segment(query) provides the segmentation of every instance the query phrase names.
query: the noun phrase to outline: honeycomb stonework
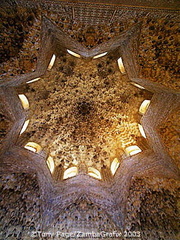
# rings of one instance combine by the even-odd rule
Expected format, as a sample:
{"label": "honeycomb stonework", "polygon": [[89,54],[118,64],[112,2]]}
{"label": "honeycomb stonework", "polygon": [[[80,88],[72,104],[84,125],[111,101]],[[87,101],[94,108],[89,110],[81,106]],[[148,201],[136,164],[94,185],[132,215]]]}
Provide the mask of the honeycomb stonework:
{"label": "honeycomb stonework", "polygon": [[[95,47],[99,44],[107,41],[118,35],[129,28],[135,23],[140,22],[142,23],[142,27],[140,36],[139,47],[138,61],[140,68],[140,75],[142,78],[146,78],[164,85],[173,89],[179,90],[180,87],[178,82],[179,74],[178,67],[179,63],[178,54],[178,30],[177,17],[173,17],[169,20],[169,16],[164,16],[157,18],[157,16],[141,16],[143,17],[136,16],[133,18],[129,14],[125,19],[121,19],[107,24],[101,24],[98,26],[93,26],[83,23],[74,21],[74,22],[65,15],[64,16],[52,11],[53,12],[37,9],[32,13],[30,26],[25,36],[18,53],[18,59],[14,58],[13,52],[8,64],[2,63],[2,73],[4,73],[4,77],[35,71],[38,52],[40,45],[41,13],[43,14],[53,21],[54,23],[70,36],[82,44],[89,48]],[[11,27],[5,18],[2,30],[2,37],[4,33],[4,39],[8,35],[5,30]],[[6,46],[10,52],[9,44],[13,46],[10,42]],[[17,12],[20,19],[21,14]],[[22,10],[26,12],[26,9]],[[17,36],[21,37],[21,34]]]}
{"label": "honeycomb stonework", "polygon": [[124,153],[125,147],[137,144],[136,139],[141,137],[136,118],[139,107],[145,98],[145,91],[136,88],[130,84],[126,75],[122,75],[119,70],[117,65],[117,61],[113,60],[111,55],[102,59],[92,61],[87,63],[82,60],[78,60],[68,54],[57,59],[54,68],[43,77],[43,79],[24,87],[23,91],[29,100],[30,106],[30,124],[27,130],[27,134],[31,136],[29,140],[36,142],[42,146],[46,152],[53,157],[56,164],[64,163],[66,167],[85,161],[88,166],[93,166],[100,170],[102,162],[109,167],[112,159],[121,157]]}
{"label": "honeycomb stonework", "polygon": [[179,159],[180,151],[179,147],[180,135],[179,128],[180,130],[180,124],[177,116],[179,116],[180,114],[180,112],[178,108],[176,111],[172,112],[167,120],[160,128],[160,133],[163,140],[165,144],[167,150],[170,155],[178,166],[179,168]]}
{"label": "honeycomb stonework", "polygon": [[[127,239],[127,235],[139,239],[136,234],[140,234],[142,240],[178,240],[180,236],[178,221],[180,207],[179,194],[179,137],[178,108],[180,103],[178,65],[178,28],[179,14],[177,1],[136,1],[120,5],[114,0],[112,4],[88,3],[88,1],[79,3],[63,1],[36,1],[8,0],[2,2],[0,9],[2,19],[0,27],[1,43],[0,120],[1,201],[1,220],[0,239],[16,240],[49,239],[67,239],[63,237],[57,237],[50,235],[42,236],[42,233],[53,233],[58,231],[68,233],[75,231],[88,232],[119,232],[123,235],[114,239]],[[68,54],[63,44],[65,38],[66,44],[78,50],[78,42],[83,56],[80,60]],[[96,59],[85,57],[85,53],[97,50],[102,51],[104,45],[109,53],[102,58]],[[61,173],[56,179],[50,172],[46,160],[50,155]],[[80,171],[76,176],[63,180],[64,170],[77,165]],[[41,145],[42,151],[35,153],[23,148],[29,140]],[[143,152],[130,156],[125,155],[125,147],[137,144]],[[90,166],[96,168],[101,173],[102,179],[98,180],[88,175],[86,170]],[[30,104],[29,110],[24,110],[17,94],[26,94]],[[139,107],[144,99],[152,100],[144,116],[139,114]],[[120,163],[114,177],[110,171],[111,163],[116,157]],[[118,57],[122,57],[127,74],[121,74],[117,62]],[[57,56],[54,68],[46,71],[48,63],[53,53]],[[26,132],[19,134],[26,119],[31,119]],[[139,133],[138,122],[142,125],[146,134],[146,139]],[[26,84],[26,81],[31,80],[33,76],[42,78],[37,82]],[[109,42],[118,46],[111,52]],[[132,82],[141,85],[141,89],[133,86]],[[121,44],[117,43],[117,38],[121,39]]]}
{"label": "honeycomb stonework", "polygon": [[1,175],[1,192],[2,196],[0,204],[1,206],[1,234],[0,239],[22,239],[27,236],[29,231],[32,231],[40,228],[40,202],[39,189],[36,176],[34,174],[18,173],[12,174],[5,174]]}

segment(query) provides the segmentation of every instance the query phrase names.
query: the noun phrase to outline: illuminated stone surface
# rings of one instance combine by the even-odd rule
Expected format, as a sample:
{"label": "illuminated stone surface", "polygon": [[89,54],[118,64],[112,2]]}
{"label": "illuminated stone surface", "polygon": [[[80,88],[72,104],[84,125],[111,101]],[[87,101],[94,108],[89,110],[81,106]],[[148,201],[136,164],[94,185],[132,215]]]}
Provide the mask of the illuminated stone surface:
{"label": "illuminated stone surface", "polygon": [[[115,5],[105,4],[72,3],[65,1],[26,1],[16,0],[18,6],[12,1],[3,1],[1,9],[2,17],[1,33],[2,37],[2,56],[0,90],[0,124],[1,194],[1,234],[2,239],[32,239],[31,231],[59,231],[70,232],[74,231],[91,232],[110,231],[115,230],[123,232],[125,230],[140,231],[142,240],[171,240],[178,240],[178,209],[179,167],[178,117],[179,95],[175,90],[179,90],[178,81],[177,34],[179,13],[176,8],[176,1],[146,1],[126,2],[126,5]],[[133,145],[139,146],[142,152],[130,157],[125,157],[124,148]],[[23,148],[28,141],[36,142],[41,145],[42,151],[35,153]],[[63,180],[63,174],[69,167],[78,167],[78,174],[74,177]],[[29,112],[23,110],[18,94],[26,94],[30,104]],[[143,99],[152,99],[147,112],[142,116],[138,112]],[[96,179],[88,175],[88,171],[92,166],[100,172],[102,179]],[[119,160],[119,166],[113,177],[110,166],[115,157]],[[118,69],[117,60],[120,56],[123,60],[126,74],[122,75]],[[53,54],[57,56],[55,63],[51,71],[45,72]],[[67,53],[67,48],[81,55],[81,59],[75,58]],[[26,131],[20,135],[24,122],[30,118],[30,123]],[[48,158],[55,163],[55,168],[50,171],[46,162]],[[98,59],[92,59],[95,55],[108,51],[107,55]],[[146,140],[140,132],[137,124],[141,124],[146,134]],[[146,89],[140,89],[132,85],[132,81]],[[25,84],[29,81],[41,77],[37,82]],[[112,46],[116,47],[109,51]]]}

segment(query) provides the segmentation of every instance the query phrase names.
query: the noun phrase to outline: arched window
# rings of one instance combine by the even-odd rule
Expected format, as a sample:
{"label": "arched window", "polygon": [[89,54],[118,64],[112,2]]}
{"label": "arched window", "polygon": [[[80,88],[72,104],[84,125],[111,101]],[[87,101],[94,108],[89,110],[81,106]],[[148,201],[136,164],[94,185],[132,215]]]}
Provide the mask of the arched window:
{"label": "arched window", "polygon": [[41,146],[38,144],[34,142],[29,142],[23,147],[33,152],[38,153],[42,150]]}
{"label": "arched window", "polygon": [[78,54],[68,49],[67,48],[67,52],[71,55],[75,57],[79,58],[82,57]]}
{"label": "arched window", "polygon": [[27,128],[30,120],[26,120],[21,130],[20,134],[21,134],[26,131]]}
{"label": "arched window", "polygon": [[143,115],[144,114],[145,114],[150,104],[150,100],[144,100],[141,105],[139,109],[139,113]]}
{"label": "arched window", "polygon": [[54,53],[50,61],[48,68],[48,70],[51,70],[55,62],[56,57]]}
{"label": "arched window", "polygon": [[105,53],[102,53],[93,57],[93,59],[96,59],[104,56],[108,53],[107,52],[103,52]]}
{"label": "arched window", "polygon": [[136,83],[132,82],[130,83],[136,87],[140,88],[141,89],[146,89],[144,87]]}
{"label": "arched window", "polygon": [[55,167],[53,158],[50,156],[49,156],[46,162],[49,169],[52,174],[53,172]]}
{"label": "arched window", "polygon": [[88,170],[88,175],[89,175],[95,178],[100,179],[101,179],[101,173],[96,169],[92,167],[89,167]]}
{"label": "arched window", "polygon": [[136,145],[132,145],[134,146],[130,146],[125,149],[125,152],[127,156],[131,156],[141,152],[142,150]]}
{"label": "arched window", "polygon": [[18,95],[19,97],[21,102],[24,109],[27,110],[29,109],[29,102],[27,98],[24,94],[20,94]]}
{"label": "arched window", "polygon": [[31,80],[25,83],[27,83],[27,84],[35,82],[39,80],[40,80],[40,78],[36,78]]}
{"label": "arched window", "polygon": [[118,66],[120,70],[121,73],[124,74],[125,74],[125,69],[121,56],[118,60]]}
{"label": "arched window", "polygon": [[65,179],[76,176],[78,172],[78,171],[77,167],[71,167],[67,169],[66,169],[64,173],[63,179]]}
{"label": "arched window", "polygon": [[141,134],[145,139],[146,137],[146,135],[143,128],[141,124],[138,124],[139,129]]}
{"label": "arched window", "polygon": [[119,162],[117,158],[116,158],[112,161],[111,166],[111,171],[113,175],[114,175],[118,168],[120,163]]}

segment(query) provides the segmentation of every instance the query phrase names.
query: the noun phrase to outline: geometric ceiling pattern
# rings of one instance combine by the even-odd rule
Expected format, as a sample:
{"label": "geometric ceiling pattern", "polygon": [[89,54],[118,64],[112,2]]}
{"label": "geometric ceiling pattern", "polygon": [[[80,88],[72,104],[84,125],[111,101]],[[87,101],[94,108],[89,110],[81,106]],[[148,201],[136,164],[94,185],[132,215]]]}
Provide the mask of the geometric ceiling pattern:
{"label": "geometric ceiling pattern", "polygon": [[[179,178],[178,164],[168,153],[162,138],[160,128],[173,113],[177,110],[180,103],[180,95],[176,88],[171,89],[161,84],[142,77],[137,56],[140,42],[140,36],[142,29],[142,22],[135,23],[118,34],[101,43],[94,42],[94,47],[86,43],[95,38],[93,28],[87,32],[85,44],[72,37],[47,16],[43,15],[41,19],[40,40],[36,68],[32,71],[22,73],[12,76],[4,75],[0,83],[0,90],[2,126],[3,135],[0,152],[2,173],[17,174],[11,184],[20,180],[20,174],[26,173],[27,177],[34,179],[34,185],[41,198],[40,209],[42,218],[41,229],[49,231],[53,225],[61,231],[100,231],[103,225],[102,218],[105,222],[106,231],[126,229],[127,211],[127,200],[131,191],[131,184],[135,178],[145,178],[149,176],[155,179],[172,179],[176,182]],[[83,18],[80,8],[71,6],[72,18],[83,20],[87,24],[89,16]],[[113,22],[118,10],[104,12]],[[68,14],[69,6],[63,7],[57,4],[62,11]],[[93,223],[91,219],[98,219],[99,227]],[[87,8],[92,9],[92,6],[87,4]],[[91,20],[95,18],[92,11]],[[99,25],[98,20],[95,24],[92,20],[92,24]],[[70,212],[69,220],[65,219]],[[80,224],[75,226],[75,221]],[[28,125],[26,130],[24,124]]]}

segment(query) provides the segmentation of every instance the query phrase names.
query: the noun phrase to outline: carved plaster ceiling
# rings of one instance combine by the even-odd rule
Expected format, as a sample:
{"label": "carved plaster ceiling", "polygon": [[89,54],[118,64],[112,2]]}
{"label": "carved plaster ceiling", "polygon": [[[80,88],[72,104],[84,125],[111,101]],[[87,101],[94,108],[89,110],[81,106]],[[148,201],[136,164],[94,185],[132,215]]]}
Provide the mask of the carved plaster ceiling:
{"label": "carved plaster ceiling", "polygon": [[[61,46],[55,48],[55,52],[57,59],[53,68],[49,71],[38,81],[34,83],[30,83],[23,87],[18,87],[18,93],[27,95],[30,105],[29,117],[30,123],[24,137],[29,138],[30,142],[37,142],[53,159],[57,167],[61,163],[65,168],[80,165],[83,161],[89,167],[94,167],[99,170],[104,165],[110,168],[111,162],[116,158],[121,159],[127,146],[137,145],[137,142],[143,142],[146,147],[146,140],[142,138],[137,122],[139,107],[145,98],[151,99],[152,95],[146,91],[142,91],[132,85],[127,75],[120,72],[118,65],[118,60],[121,55],[121,45],[126,37],[122,36],[114,40],[115,47],[111,47],[109,55],[98,59],[92,59],[92,57],[86,57],[86,54],[92,55],[98,55],[98,49],[94,49],[90,52],[79,45],[80,51],[84,50],[84,56],[78,59],[68,54],[67,49],[71,47]],[[62,34],[57,41],[57,45],[66,37]],[[107,42],[104,49],[100,52],[110,49]],[[74,46],[78,46],[78,43],[74,42]],[[136,104],[132,104],[135,100]],[[103,48],[103,45],[98,48]]]}
{"label": "carved plaster ceiling", "polygon": [[[91,203],[95,212],[98,205],[106,221],[106,215],[111,219],[110,226],[123,227],[125,218],[125,205],[127,198],[131,179],[136,176],[146,176],[151,174],[156,177],[166,177],[178,179],[179,175],[176,162],[168,155],[164,144],[161,138],[160,126],[164,126],[168,117],[172,121],[173,113],[178,107],[180,100],[177,85],[173,85],[174,90],[160,84],[155,81],[144,79],[137,58],[140,41],[140,34],[143,23],[137,23],[133,22],[113,36],[99,42],[100,36],[95,35],[95,27],[87,28],[84,35],[84,45],[77,37],[69,36],[66,30],[62,31],[56,24],[44,15],[41,19],[42,24],[41,29],[37,22],[35,31],[40,40],[32,44],[36,49],[31,66],[23,70],[24,61],[20,72],[3,74],[0,85],[2,128],[1,154],[3,166],[3,171],[37,173],[38,181],[43,202],[42,209],[44,224],[52,223],[59,213],[60,208],[64,214],[70,209],[74,209],[73,202],[77,206],[81,216],[84,220],[83,205],[87,209]],[[63,174],[55,177],[55,182],[52,177],[54,173],[50,166],[51,174],[46,163],[49,158],[54,164],[55,170],[59,167],[59,172],[64,173],[69,167],[77,167],[79,172],[74,178],[63,180]],[[101,181],[87,175],[89,166],[99,171]],[[140,150],[132,156],[128,153],[127,147],[138,146]],[[149,105],[145,112],[139,112],[140,106],[144,100],[148,100]],[[112,173],[111,166],[114,159],[120,164],[116,172]],[[22,105],[20,98],[24,93],[29,101],[29,106]],[[118,67],[118,60],[121,56],[125,71]],[[28,142],[38,143],[40,148],[29,144],[29,148],[24,148]],[[29,120],[28,128],[22,133],[22,128],[27,120]],[[78,54],[78,58],[69,54],[68,50]],[[50,66],[51,59],[56,56],[54,66]],[[102,53],[108,53],[100,58],[93,58]],[[140,131],[138,123],[140,123],[145,135]],[[15,154],[17,159],[12,167],[13,158]],[[37,65],[34,69],[34,63],[37,59]],[[35,79],[38,81],[29,82]],[[30,150],[35,149],[35,153]]]}
{"label": "carved plaster ceiling", "polygon": [[[128,147],[136,146],[138,142],[146,149],[147,145],[146,140],[141,135],[137,121],[139,108],[146,96],[149,100],[153,95],[134,87],[125,72],[120,72],[118,65],[118,61],[123,55],[123,50],[124,44],[131,34],[131,40],[137,41],[140,25],[136,24],[130,29],[118,37],[96,47],[91,50],[85,48],[74,40],[72,40],[55,26],[54,24],[44,17],[43,22],[43,33],[41,55],[39,61],[42,69],[46,69],[45,59],[50,58],[46,54],[55,52],[53,56],[57,56],[56,66],[50,71],[43,75],[43,79],[36,83],[31,83],[33,74],[35,78],[39,78],[43,74],[38,69],[29,76],[27,74],[26,82],[32,85],[28,85],[18,88],[19,97],[25,93],[29,100],[30,104],[30,109],[28,119],[25,123],[30,120],[29,130],[19,138],[26,138],[30,142],[37,142],[49,156],[55,164],[55,167],[61,164],[64,168],[83,165],[84,163],[87,167],[94,167],[100,171],[103,166],[110,168],[114,159],[120,160]],[[82,59],[77,60],[68,54],[69,49],[75,51]],[[102,53],[108,53],[99,59],[92,59]],[[50,36],[46,34],[51,32]],[[125,66],[129,64],[125,62]],[[136,104],[132,104],[135,100]]]}

